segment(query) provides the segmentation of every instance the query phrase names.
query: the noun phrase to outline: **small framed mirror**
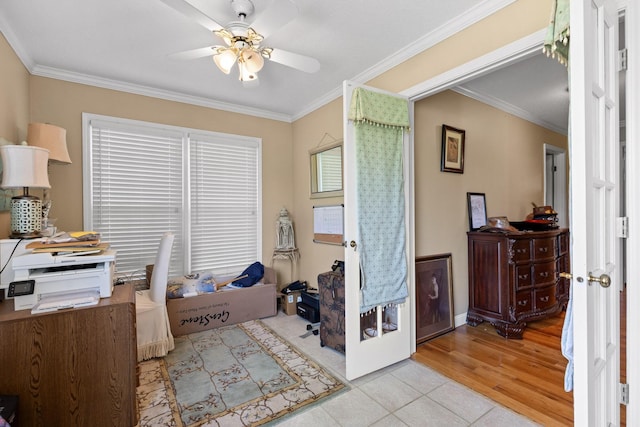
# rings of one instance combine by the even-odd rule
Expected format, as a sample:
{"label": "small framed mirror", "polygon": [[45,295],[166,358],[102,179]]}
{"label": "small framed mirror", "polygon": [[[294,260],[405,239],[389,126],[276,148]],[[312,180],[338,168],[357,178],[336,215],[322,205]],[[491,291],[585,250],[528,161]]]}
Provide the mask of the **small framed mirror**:
{"label": "small framed mirror", "polygon": [[337,142],[310,150],[311,193],[311,198],[319,198],[343,196],[343,171],[342,140]]}

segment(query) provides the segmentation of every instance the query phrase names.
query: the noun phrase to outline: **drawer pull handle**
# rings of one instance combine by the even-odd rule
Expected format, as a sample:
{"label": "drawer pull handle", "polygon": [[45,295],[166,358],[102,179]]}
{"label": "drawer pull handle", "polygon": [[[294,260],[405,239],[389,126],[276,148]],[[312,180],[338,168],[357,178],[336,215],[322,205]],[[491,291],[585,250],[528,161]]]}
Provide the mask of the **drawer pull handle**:
{"label": "drawer pull handle", "polygon": [[542,272],[538,275],[543,278],[547,278],[549,275],[549,273],[547,272]]}
{"label": "drawer pull handle", "polygon": [[523,280],[528,278],[528,274],[523,274],[525,275],[519,275],[518,278]]}
{"label": "drawer pull handle", "polygon": [[543,296],[545,297],[541,297],[540,300],[542,302],[548,302],[549,300],[549,296]]}
{"label": "drawer pull handle", "polygon": [[528,300],[520,300],[522,301],[518,301],[518,305],[521,306],[526,306],[528,304]]}
{"label": "drawer pull handle", "polygon": [[546,253],[548,250],[549,249],[545,247],[543,248],[539,248],[539,252],[541,252]]}

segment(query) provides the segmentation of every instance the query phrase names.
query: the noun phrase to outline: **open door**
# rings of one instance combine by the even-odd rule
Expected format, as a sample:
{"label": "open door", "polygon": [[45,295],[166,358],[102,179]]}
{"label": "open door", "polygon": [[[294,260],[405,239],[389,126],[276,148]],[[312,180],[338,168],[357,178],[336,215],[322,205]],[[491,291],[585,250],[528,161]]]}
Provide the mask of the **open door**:
{"label": "open door", "polygon": [[[411,157],[411,138],[406,130],[402,136],[402,163],[404,183],[404,248],[407,277],[408,296],[405,302],[391,307],[378,306],[362,317],[360,311],[361,294],[360,289],[360,257],[364,248],[359,244],[358,227],[358,207],[357,198],[358,190],[354,123],[347,119],[353,90],[357,87],[363,87],[351,82],[345,82],[343,87],[344,105],[344,159],[345,249],[345,322],[346,378],[351,380],[410,357],[416,334],[412,333],[414,268],[412,191],[413,187],[413,161]],[[367,250],[386,251],[389,247],[389,241],[382,244],[369,245]],[[377,89],[366,87],[370,92],[387,93]],[[411,103],[409,103],[409,120],[413,119]],[[386,93],[391,96],[407,99],[396,94]],[[376,214],[383,216],[389,213],[383,211]]]}
{"label": "open door", "polygon": [[620,359],[619,333],[621,276],[620,240],[616,235],[616,224],[619,208],[618,90],[617,58],[618,44],[618,17],[615,0],[572,0],[570,6],[570,89],[571,97],[570,130],[571,227],[572,241],[571,253],[572,269],[574,361],[574,424],[578,426],[615,426],[620,424],[620,412],[618,398]]}

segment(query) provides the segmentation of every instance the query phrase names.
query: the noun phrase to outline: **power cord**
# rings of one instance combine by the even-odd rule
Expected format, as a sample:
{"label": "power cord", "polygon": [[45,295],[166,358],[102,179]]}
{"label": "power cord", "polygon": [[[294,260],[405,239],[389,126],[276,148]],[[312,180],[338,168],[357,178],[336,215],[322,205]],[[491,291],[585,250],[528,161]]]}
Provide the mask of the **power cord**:
{"label": "power cord", "polygon": [[18,247],[23,240],[25,240],[24,238],[20,238],[19,240],[13,249],[10,255],[9,256],[7,261],[0,271],[0,274],[2,274],[8,265]]}

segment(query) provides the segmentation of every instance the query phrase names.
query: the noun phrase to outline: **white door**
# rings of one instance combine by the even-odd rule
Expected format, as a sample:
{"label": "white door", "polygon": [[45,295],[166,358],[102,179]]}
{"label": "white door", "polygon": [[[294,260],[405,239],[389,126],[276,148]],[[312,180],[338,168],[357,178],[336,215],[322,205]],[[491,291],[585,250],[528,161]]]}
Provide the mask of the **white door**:
{"label": "white door", "polygon": [[[405,304],[397,306],[396,310],[377,308],[372,315],[360,318],[360,272],[358,239],[356,234],[358,229],[356,198],[356,173],[355,148],[353,134],[353,125],[347,118],[352,91],[359,85],[346,81],[343,88],[344,106],[344,193],[345,215],[345,324],[346,378],[351,380],[410,357],[412,346],[412,316],[414,256],[412,227],[413,221],[412,193],[413,181],[413,161],[410,155],[412,141],[405,131],[403,150],[405,202],[406,247],[408,274],[409,296]],[[397,324],[397,329],[391,332],[385,331],[382,324]],[[368,91],[384,92],[374,88],[366,87]],[[409,120],[413,120],[412,113]]]}
{"label": "white door", "polygon": [[[579,426],[618,426],[620,421],[618,394],[619,372],[619,321],[620,261],[620,241],[616,238],[615,227],[619,204],[618,107],[617,48],[618,44],[617,13],[615,0],[572,0],[570,6],[571,43],[570,50],[571,134],[570,149],[572,267],[574,346],[574,425]],[[592,279],[603,279],[611,277],[611,285],[606,287]]]}

